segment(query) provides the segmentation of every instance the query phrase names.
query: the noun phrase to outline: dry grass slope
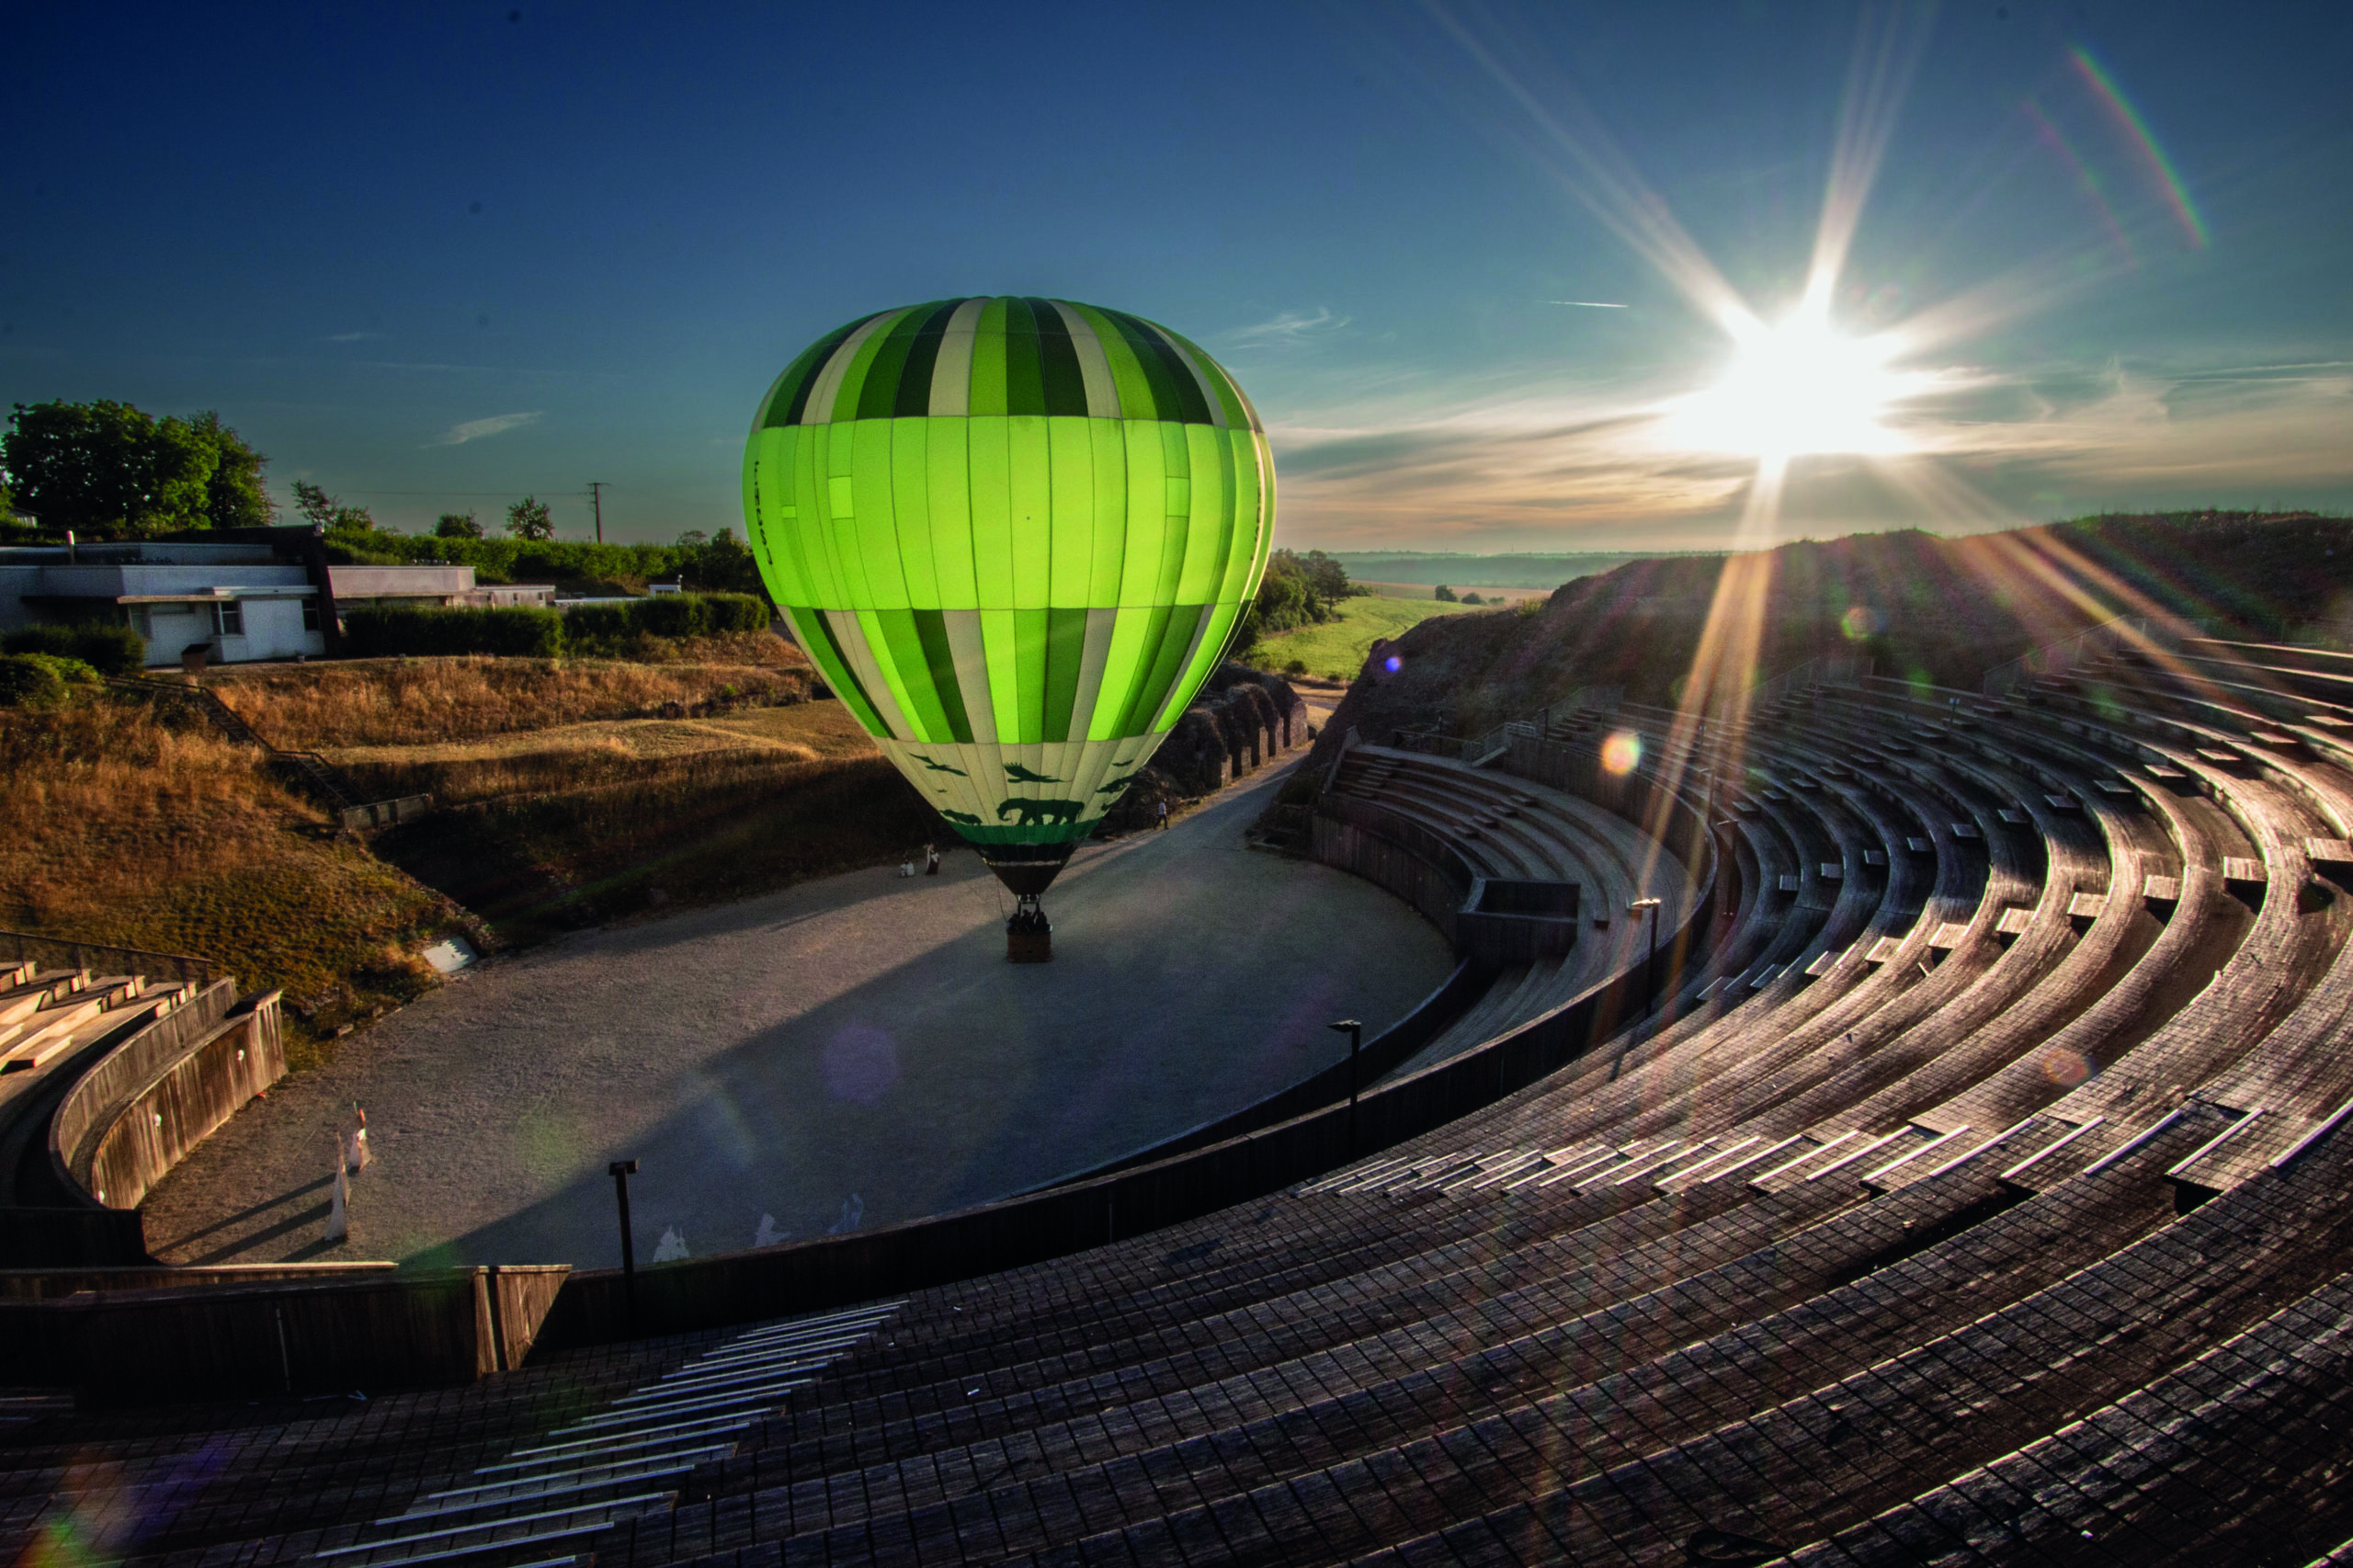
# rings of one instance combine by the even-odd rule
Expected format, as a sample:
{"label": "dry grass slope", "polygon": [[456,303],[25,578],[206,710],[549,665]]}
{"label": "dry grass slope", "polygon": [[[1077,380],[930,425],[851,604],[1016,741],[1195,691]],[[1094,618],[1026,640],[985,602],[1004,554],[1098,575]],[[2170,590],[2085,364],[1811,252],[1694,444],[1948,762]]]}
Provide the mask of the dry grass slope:
{"label": "dry grass slope", "polygon": [[415,951],[464,919],[451,903],[337,835],[322,812],[270,778],[256,753],[140,702],[96,699],[53,712],[0,714],[0,924],[42,933],[216,958],[250,987],[283,987],[298,1025],[290,1055],[306,1063],[338,1025],[405,1002],[432,983]]}

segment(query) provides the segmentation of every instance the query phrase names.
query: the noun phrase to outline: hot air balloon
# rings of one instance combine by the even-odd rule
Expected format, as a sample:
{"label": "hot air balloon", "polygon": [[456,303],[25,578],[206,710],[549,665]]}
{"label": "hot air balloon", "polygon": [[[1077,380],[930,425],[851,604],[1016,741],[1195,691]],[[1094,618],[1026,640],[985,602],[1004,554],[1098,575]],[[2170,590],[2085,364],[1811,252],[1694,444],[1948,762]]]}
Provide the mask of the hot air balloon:
{"label": "hot air balloon", "polygon": [[1051,955],[1039,896],[1150,757],[1220,661],[1265,567],[1273,525],[1274,467],[1259,417],[1232,376],[1192,342],[1127,312],[1052,299],[997,297],[944,300],[867,315],[827,335],[793,359],[763,399],[746,448],[744,478],[747,529],[769,592],[824,677],[887,755],[1016,895],[1007,954],[1018,961]]}

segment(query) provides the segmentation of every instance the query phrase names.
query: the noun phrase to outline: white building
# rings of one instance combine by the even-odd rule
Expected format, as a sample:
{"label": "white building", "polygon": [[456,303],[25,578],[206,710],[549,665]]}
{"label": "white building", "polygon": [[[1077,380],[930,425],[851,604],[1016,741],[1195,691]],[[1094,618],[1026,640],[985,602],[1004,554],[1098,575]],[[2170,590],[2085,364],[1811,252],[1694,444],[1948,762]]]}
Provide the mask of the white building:
{"label": "white building", "polygon": [[179,540],[111,542],[74,546],[0,548],[0,633],[36,624],[91,620],[132,626],[146,641],[146,665],[171,667],[200,645],[209,663],[234,663],[339,653],[340,616],[358,607],[552,605],[552,585],[477,585],[472,565],[349,565],[327,563],[315,529],[291,528],[238,530],[220,541]]}

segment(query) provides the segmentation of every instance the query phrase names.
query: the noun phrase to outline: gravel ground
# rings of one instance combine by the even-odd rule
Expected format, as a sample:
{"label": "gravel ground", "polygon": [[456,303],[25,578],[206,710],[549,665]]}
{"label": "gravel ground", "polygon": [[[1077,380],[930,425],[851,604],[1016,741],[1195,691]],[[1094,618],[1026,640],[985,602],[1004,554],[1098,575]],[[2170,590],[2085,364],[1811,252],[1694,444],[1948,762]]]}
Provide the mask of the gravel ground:
{"label": "gravel ground", "polygon": [[[1006,1196],[1121,1154],[1231,1110],[1336,1060],[1346,1045],[1324,1022],[1355,1015],[1377,1031],[1437,986],[1451,966],[1445,942],[1402,903],[1346,873],[1242,849],[1241,834],[1284,771],[1267,770],[1160,832],[1084,847],[1047,897],[1057,961],[1020,967],[1004,961],[1005,893],[967,849],[951,852],[938,879],[860,871],[723,907],[581,935],[488,964],[347,1040],[329,1067],[287,1080],[199,1148],[147,1199],[147,1235],[156,1254],[178,1264],[373,1257],[420,1263],[619,1262],[609,1159],[641,1159],[631,1195],[642,1259],[673,1230],[696,1255],[922,1216]],[[350,1241],[324,1242],[334,1144],[356,1101],[368,1111],[376,1164],[353,1183]]]}

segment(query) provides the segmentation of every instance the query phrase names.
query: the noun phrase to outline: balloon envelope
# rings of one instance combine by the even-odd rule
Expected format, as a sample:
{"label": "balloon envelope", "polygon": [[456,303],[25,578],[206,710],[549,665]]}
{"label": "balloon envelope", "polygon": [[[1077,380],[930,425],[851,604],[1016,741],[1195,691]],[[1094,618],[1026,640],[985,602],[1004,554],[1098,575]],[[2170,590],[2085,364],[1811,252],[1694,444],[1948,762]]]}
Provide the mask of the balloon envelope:
{"label": "balloon envelope", "polygon": [[764,399],[747,446],[744,477],[747,531],[771,596],[834,690],[901,769],[1017,892],[1037,892],[1118,799],[1218,664],[1265,566],[1273,522],[1274,467],[1259,418],[1233,379],[1194,344],[1137,316],[1069,301],[999,296],[940,301],[866,316],[826,335],[789,365]]}

